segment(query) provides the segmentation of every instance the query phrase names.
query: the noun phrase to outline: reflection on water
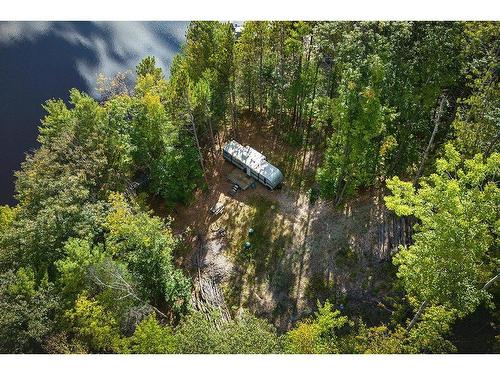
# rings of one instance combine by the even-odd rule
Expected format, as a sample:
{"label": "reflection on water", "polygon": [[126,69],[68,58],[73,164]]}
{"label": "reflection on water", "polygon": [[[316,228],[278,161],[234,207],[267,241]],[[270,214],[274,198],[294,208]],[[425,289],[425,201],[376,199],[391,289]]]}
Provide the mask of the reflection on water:
{"label": "reflection on water", "polygon": [[69,89],[73,87],[95,94],[96,77],[100,73],[110,76],[128,70],[133,71],[135,66],[144,56],[153,55],[166,74],[173,58],[183,43],[188,22],[0,22],[0,204],[14,204],[13,194],[14,188],[13,171],[18,169],[27,152],[37,147],[36,141],[37,127],[43,114],[41,105],[46,99],[59,98],[67,99]]}

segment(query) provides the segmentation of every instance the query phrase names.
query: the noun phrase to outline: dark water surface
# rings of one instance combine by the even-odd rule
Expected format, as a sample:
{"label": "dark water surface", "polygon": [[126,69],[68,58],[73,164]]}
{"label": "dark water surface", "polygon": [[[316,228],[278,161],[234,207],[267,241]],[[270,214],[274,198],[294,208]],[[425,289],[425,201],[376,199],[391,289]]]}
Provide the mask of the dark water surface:
{"label": "dark water surface", "polygon": [[36,149],[37,128],[44,113],[41,105],[49,98],[62,98],[67,101],[69,89],[74,87],[94,95],[97,75],[102,73],[109,77],[117,73],[129,70],[133,71],[136,64],[145,56],[154,55],[167,75],[172,58],[181,48],[188,22],[0,22],[0,204],[15,204],[14,193],[14,171],[19,169],[21,163],[25,158],[25,153]]}

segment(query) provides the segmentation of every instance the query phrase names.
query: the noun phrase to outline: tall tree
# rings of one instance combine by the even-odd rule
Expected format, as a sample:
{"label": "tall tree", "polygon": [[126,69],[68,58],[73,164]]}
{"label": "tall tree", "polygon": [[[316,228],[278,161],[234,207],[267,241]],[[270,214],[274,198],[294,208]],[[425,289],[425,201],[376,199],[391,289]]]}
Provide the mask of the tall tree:
{"label": "tall tree", "polygon": [[456,117],[452,125],[455,132],[455,139],[454,143],[460,152],[470,157],[480,152],[488,155],[493,152],[498,152],[500,148],[500,92],[499,69],[500,41],[500,25],[495,22],[467,22],[464,26],[464,37],[463,43],[465,47],[462,52],[464,63],[463,69],[466,80],[466,86],[469,93],[460,102]]}
{"label": "tall tree", "polygon": [[[445,149],[445,156],[436,162],[436,172],[421,180],[420,187],[416,189],[411,183],[402,181],[396,176],[386,183],[393,194],[384,198],[388,208],[403,216],[414,215],[419,221],[412,246],[401,248],[393,260],[398,266],[398,276],[401,280],[413,304],[423,303],[417,313],[417,318],[424,310],[427,305],[439,304],[458,310],[459,317],[472,312],[481,301],[491,297],[483,286],[498,273],[498,266],[493,251],[498,241],[498,205],[500,201],[500,191],[495,182],[500,171],[500,155],[496,152],[486,159],[480,153],[472,159],[462,160],[461,156],[452,145],[448,144]],[[416,322],[415,318],[410,327]]]}

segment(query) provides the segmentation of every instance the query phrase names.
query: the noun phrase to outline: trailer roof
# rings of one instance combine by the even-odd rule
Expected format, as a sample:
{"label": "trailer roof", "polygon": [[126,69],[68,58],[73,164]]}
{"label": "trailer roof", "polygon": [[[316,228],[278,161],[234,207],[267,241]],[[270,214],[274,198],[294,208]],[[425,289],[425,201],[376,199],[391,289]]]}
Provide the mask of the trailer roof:
{"label": "trailer roof", "polygon": [[265,156],[256,150],[249,146],[244,146],[233,140],[232,140],[224,145],[224,150],[229,153],[232,157],[268,179],[273,185],[277,185],[283,180],[283,176],[280,170],[268,162]]}

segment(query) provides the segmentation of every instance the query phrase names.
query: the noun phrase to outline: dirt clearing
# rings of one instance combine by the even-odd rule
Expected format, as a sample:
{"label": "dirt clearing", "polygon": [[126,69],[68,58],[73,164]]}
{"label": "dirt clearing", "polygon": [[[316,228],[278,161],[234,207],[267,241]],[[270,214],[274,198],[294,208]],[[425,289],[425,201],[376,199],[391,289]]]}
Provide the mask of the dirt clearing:
{"label": "dirt clearing", "polygon": [[[210,168],[213,172],[209,178],[210,192],[199,192],[190,207],[179,208],[174,216],[174,228],[177,233],[187,233],[187,241],[193,244],[193,252],[186,259],[185,266],[192,271],[196,240],[200,235],[205,243],[200,262],[202,270],[220,283],[230,310],[235,313],[242,308],[247,308],[258,316],[265,317],[275,324],[279,330],[286,330],[297,320],[315,311],[317,301],[328,299],[351,315],[363,314],[374,321],[385,319],[390,312],[391,292],[390,287],[394,278],[394,266],[387,260],[390,253],[395,250],[402,237],[397,220],[385,210],[381,191],[368,191],[341,207],[334,208],[327,202],[320,199],[310,204],[310,180],[307,176],[313,176],[319,157],[314,151],[289,149],[281,159],[277,157],[273,137],[265,137],[265,131],[260,138],[249,130],[248,139],[241,141],[260,150],[285,173],[285,181],[283,189],[271,191],[258,183],[256,188],[238,192],[233,198],[228,193],[232,184],[226,179],[234,167],[219,155],[212,160]],[[212,215],[208,210],[217,203],[223,203],[224,209],[220,215]],[[250,248],[244,246],[248,241]]]}

